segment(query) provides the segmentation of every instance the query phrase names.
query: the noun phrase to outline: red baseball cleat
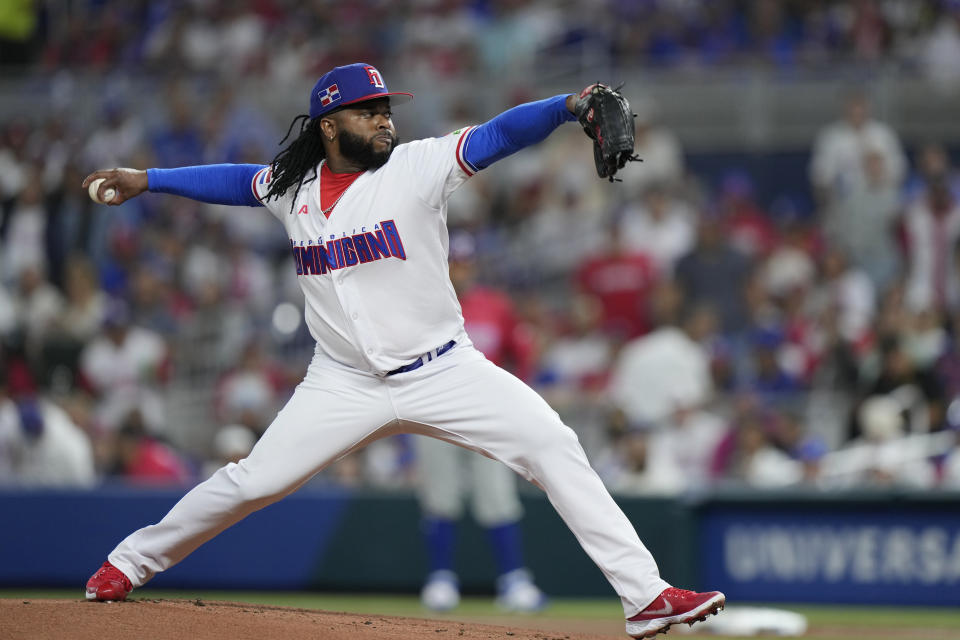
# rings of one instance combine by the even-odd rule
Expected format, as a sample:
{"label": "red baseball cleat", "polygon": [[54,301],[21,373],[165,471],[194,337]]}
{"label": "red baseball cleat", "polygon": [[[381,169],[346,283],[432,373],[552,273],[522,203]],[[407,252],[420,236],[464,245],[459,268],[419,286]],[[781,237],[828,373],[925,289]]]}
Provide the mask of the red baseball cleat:
{"label": "red baseball cleat", "polygon": [[86,599],[101,601],[124,601],[133,588],[131,581],[118,569],[107,560],[102,566],[88,581],[86,585]]}
{"label": "red baseball cleat", "polygon": [[725,597],[723,593],[716,591],[701,593],[670,587],[666,589],[650,604],[642,612],[626,620],[626,631],[633,639],[651,638],[659,633],[666,633],[673,624],[686,623],[691,625],[698,621],[706,620],[706,616],[716,614],[725,607]]}

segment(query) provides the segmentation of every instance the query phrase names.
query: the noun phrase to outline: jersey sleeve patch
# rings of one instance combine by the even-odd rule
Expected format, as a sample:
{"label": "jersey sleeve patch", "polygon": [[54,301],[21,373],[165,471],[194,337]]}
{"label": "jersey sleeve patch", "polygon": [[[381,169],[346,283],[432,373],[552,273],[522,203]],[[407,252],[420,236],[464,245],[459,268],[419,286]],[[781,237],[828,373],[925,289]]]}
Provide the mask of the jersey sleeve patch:
{"label": "jersey sleeve patch", "polygon": [[253,177],[251,185],[254,195],[261,203],[269,190],[269,186],[272,179],[272,166],[266,166],[258,171]]}
{"label": "jersey sleeve patch", "polygon": [[452,135],[460,136],[456,147],[456,156],[458,164],[463,172],[469,177],[474,175],[479,169],[467,160],[465,153],[471,137],[476,128],[472,126],[454,131]]}

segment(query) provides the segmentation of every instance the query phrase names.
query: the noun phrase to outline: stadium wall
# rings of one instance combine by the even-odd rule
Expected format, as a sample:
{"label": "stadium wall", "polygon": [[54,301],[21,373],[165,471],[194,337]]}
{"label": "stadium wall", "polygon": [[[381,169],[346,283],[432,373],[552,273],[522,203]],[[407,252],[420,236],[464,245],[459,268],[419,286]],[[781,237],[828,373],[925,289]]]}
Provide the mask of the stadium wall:
{"label": "stadium wall", "polygon": [[[678,585],[724,590],[731,600],[762,602],[825,602],[871,604],[960,605],[960,494],[884,494],[725,494],[694,501],[659,498],[617,498],[657,561],[665,578]],[[202,547],[173,570],[157,576],[150,586],[165,588],[414,592],[420,587],[426,565],[416,500],[409,495],[308,488],[251,516]],[[86,578],[120,539],[137,528],[159,519],[183,494],[178,490],[148,490],[114,487],[93,491],[0,491],[0,508],[5,524],[0,530],[0,587],[76,587],[79,591]],[[524,526],[527,561],[546,591],[555,596],[611,596],[612,590],[542,495],[525,496],[526,516]],[[482,530],[466,522],[459,533],[458,566],[466,593],[491,593],[496,569]]]}

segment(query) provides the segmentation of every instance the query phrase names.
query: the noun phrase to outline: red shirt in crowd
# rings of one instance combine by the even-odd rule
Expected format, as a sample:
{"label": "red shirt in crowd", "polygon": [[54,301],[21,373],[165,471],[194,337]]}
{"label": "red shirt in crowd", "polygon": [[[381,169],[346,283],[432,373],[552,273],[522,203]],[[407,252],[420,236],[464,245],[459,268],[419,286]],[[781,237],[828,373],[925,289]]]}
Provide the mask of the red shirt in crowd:
{"label": "red shirt in crowd", "polygon": [[580,290],[599,299],[603,310],[602,326],[604,330],[627,339],[647,333],[651,328],[647,307],[648,294],[656,282],[656,273],[653,261],[643,253],[623,253],[597,256],[589,259],[578,268],[576,280]]}
{"label": "red shirt in crowd", "polygon": [[491,362],[511,371],[519,378],[528,380],[534,371],[535,355],[532,337],[517,317],[511,301],[508,296],[496,290],[477,286],[459,296],[467,333],[477,349],[481,351]]}
{"label": "red shirt in crowd", "polygon": [[146,485],[182,485],[191,481],[190,471],[174,451],[165,445],[149,438],[145,438],[136,444],[131,456],[124,466],[124,477],[132,483]]}

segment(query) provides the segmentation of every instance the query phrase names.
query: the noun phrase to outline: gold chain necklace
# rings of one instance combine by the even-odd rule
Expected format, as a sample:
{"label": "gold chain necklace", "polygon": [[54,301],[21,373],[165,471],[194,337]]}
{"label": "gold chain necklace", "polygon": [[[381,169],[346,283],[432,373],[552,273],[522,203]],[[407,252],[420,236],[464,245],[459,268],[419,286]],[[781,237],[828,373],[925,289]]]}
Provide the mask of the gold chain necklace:
{"label": "gold chain necklace", "polygon": [[338,204],[340,200],[346,192],[347,188],[349,188],[349,184],[332,205],[328,208],[322,209],[322,213],[326,219],[328,218],[330,213],[334,207]]}

